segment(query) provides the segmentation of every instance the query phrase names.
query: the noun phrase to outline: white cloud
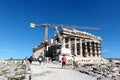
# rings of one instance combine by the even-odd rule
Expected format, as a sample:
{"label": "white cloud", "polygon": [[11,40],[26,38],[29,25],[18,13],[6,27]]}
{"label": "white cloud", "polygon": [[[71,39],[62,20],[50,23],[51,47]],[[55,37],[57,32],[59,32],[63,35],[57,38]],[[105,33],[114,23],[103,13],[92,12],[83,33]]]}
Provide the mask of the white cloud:
{"label": "white cloud", "polygon": [[14,52],[15,52],[15,50],[9,49],[0,49],[0,53],[3,52],[7,53]]}
{"label": "white cloud", "polygon": [[104,53],[111,51],[110,50],[105,49],[100,52]]}

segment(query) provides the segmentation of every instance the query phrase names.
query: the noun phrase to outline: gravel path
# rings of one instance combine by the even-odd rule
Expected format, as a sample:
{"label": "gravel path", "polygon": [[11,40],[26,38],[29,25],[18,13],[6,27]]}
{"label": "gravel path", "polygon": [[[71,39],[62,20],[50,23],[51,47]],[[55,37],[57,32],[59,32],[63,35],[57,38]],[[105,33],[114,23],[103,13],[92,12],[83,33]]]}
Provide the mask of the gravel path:
{"label": "gravel path", "polygon": [[[30,65],[31,73],[31,80],[96,80],[96,77],[91,76],[84,74],[80,73],[79,71],[73,70],[69,67],[67,67],[64,69],[62,69],[60,64],[46,63],[48,64],[41,65],[43,66],[39,65]],[[30,79],[25,79],[28,80]]]}

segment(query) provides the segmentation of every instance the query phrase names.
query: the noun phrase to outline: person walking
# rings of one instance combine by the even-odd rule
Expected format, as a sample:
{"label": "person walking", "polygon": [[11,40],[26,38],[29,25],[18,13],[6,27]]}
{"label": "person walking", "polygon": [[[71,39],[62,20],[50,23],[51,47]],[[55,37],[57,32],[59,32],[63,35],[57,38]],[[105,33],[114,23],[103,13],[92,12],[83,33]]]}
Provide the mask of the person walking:
{"label": "person walking", "polygon": [[42,60],[41,56],[37,58],[37,60],[39,63],[40,65]]}
{"label": "person walking", "polygon": [[62,68],[65,68],[67,58],[66,60],[66,58],[64,54],[62,57]]}
{"label": "person walking", "polygon": [[76,61],[75,56],[72,56],[72,69],[75,69],[76,67]]}

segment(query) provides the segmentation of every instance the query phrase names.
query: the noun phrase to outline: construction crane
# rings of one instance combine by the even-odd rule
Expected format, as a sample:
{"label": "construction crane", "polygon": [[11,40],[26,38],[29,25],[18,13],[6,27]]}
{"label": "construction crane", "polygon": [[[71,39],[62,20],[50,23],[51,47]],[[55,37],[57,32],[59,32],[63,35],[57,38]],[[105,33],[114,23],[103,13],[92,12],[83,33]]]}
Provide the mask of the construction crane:
{"label": "construction crane", "polygon": [[58,26],[55,26],[54,30],[55,29],[56,30],[59,40],[60,45],[62,46],[63,43],[62,38],[60,35],[59,31],[58,30]]}
{"label": "construction crane", "polygon": [[47,49],[48,41],[48,27],[50,27],[50,25],[48,24],[38,24],[30,23],[30,27],[34,28],[37,27],[44,27],[45,29],[44,44],[44,56],[46,56]]}
{"label": "construction crane", "polygon": [[64,29],[62,28],[76,29],[89,30],[100,30],[100,28],[95,27],[81,26],[75,26],[71,25],[73,26],[67,25],[60,25],[50,24],[44,23],[46,24],[38,24],[30,23],[30,27],[34,28],[37,27],[41,27],[45,28],[44,42],[44,56],[46,56],[47,49],[48,41],[48,28],[51,27],[55,29],[57,33],[61,47],[62,48],[63,48],[63,44],[62,37],[60,35],[58,28]]}

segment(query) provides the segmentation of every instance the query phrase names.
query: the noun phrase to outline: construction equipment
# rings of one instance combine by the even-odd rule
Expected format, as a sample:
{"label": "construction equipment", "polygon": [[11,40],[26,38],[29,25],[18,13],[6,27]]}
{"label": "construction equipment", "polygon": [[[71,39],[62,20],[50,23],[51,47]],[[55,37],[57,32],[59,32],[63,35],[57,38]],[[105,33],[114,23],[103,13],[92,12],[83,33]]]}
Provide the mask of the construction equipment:
{"label": "construction equipment", "polygon": [[56,30],[59,40],[60,45],[62,46],[63,43],[62,38],[60,35],[59,31],[58,30],[58,26],[55,26],[54,30],[55,29]]}
{"label": "construction equipment", "polygon": [[35,27],[44,27],[45,29],[44,44],[44,56],[46,56],[47,51],[48,39],[48,27],[50,27],[50,25],[48,24],[38,24],[30,23],[30,27],[34,28]]}

